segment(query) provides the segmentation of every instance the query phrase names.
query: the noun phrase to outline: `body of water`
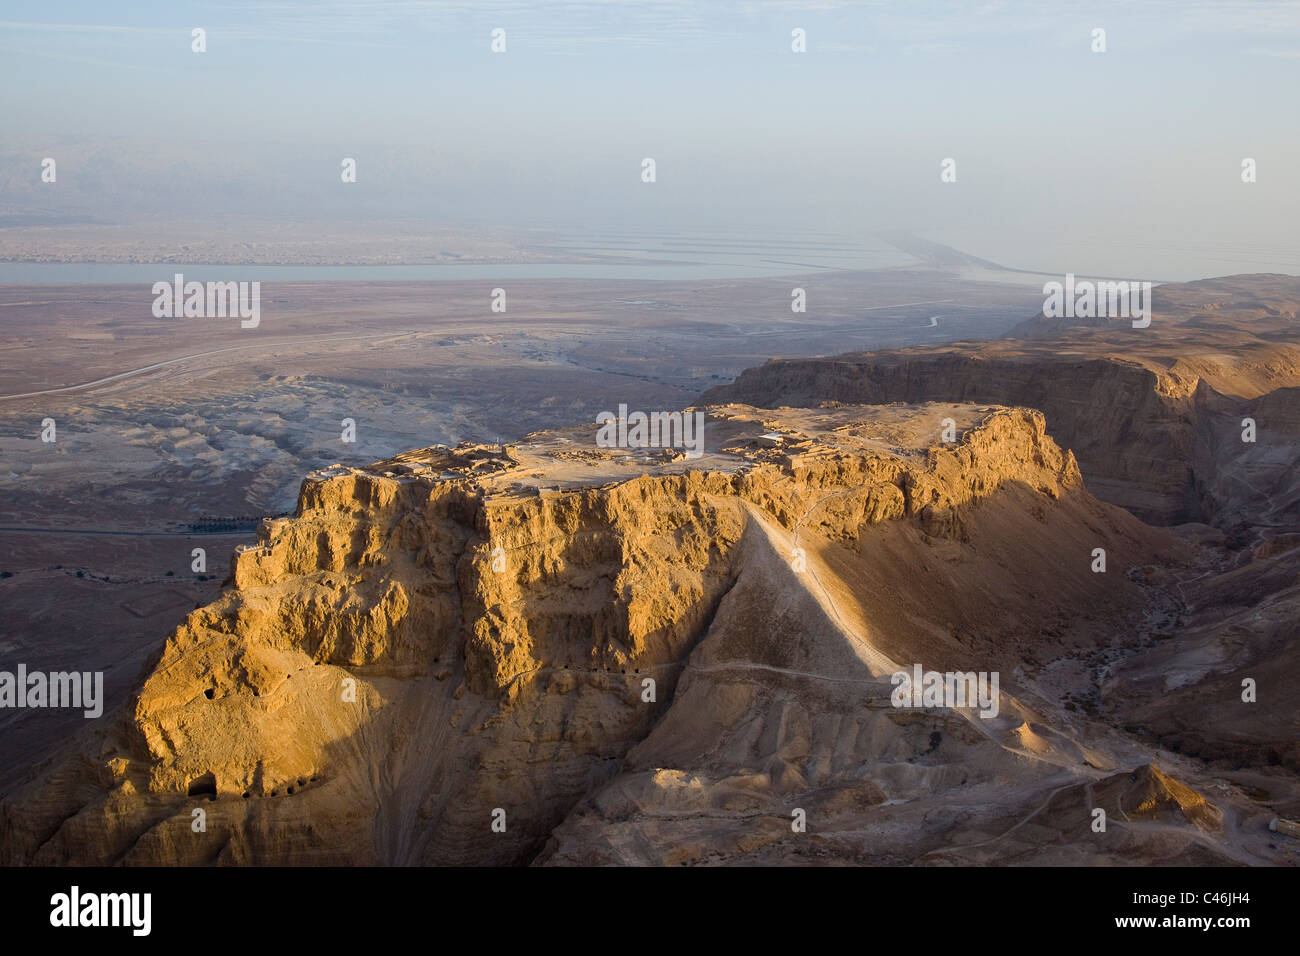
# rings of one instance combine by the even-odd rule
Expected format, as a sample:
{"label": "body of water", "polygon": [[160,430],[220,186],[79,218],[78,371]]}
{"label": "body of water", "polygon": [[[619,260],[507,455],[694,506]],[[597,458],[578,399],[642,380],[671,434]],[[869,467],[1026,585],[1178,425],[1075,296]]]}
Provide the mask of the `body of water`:
{"label": "body of water", "polygon": [[649,263],[526,264],[442,264],[374,266],[341,266],[98,263],[0,263],[0,284],[129,284],[171,281],[176,273],[182,273],[187,281],[399,281],[546,279],[680,280],[731,278],[756,278],[796,274],[810,270],[786,264]]}
{"label": "body of water", "polygon": [[46,263],[0,262],[0,284],[137,284],[171,280],[177,272],[194,281],[411,281],[544,279],[677,280],[738,279],[804,275],[825,271],[875,269],[916,263],[911,256],[876,240],[788,238],[784,241],[755,239],[729,235],[703,237],[615,234],[556,239],[540,244],[542,252],[558,257],[603,258],[601,262],[547,263],[443,263],[416,265],[271,265],[200,263]]}

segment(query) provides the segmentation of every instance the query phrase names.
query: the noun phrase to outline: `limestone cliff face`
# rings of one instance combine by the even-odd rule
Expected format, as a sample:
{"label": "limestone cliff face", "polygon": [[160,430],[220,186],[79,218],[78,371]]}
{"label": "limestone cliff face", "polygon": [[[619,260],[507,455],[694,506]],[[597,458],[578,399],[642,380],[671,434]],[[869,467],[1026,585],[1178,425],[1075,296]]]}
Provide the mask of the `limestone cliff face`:
{"label": "limestone cliff face", "polygon": [[[991,408],[981,415],[935,407],[914,430],[928,432],[941,415],[965,416],[960,441],[881,450],[853,441],[856,418],[870,419],[870,409],[841,413],[830,439],[814,436],[780,452],[717,454],[708,467],[679,467],[631,477],[536,487],[537,460],[429,448],[384,464],[307,479],[294,518],[264,523],[257,544],[234,554],[231,587],[213,604],[192,612],[150,663],[129,706],[77,740],[2,806],[3,863],[518,863],[532,859],[576,803],[618,774],[624,758],[675,707],[676,687],[701,642],[712,633],[733,633],[746,611],[727,599],[743,571],[757,592],[812,586],[787,570],[795,546],[810,552],[820,600],[832,606],[836,638],[865,659],[981,663],[1010,622],[962,622],[974,610],[998,617],[998,595],[962,591],[996,560],[1008,586],[1041,589],[1043,613],[1057,620],[1096,611],[1098,576],[1087,572],[1089,548],[1108,547],[1117,571],[1167,545],[1126,515],[1097,504],[1083,489],[1075,459],[1047,437],[1041,413]],[[811,659],[822,634],[798,616],[743,629],[753,658],[794,652]],[[874,584],[851,569],[888,547],[936,550],[929,561],[971,566],[939,575],[895,569]],[[1116,573],[1103,593],[1116,616],[1137,614],[1140,590]],[[779,413],[714,409],[720,428],[768,430]],[[998,513],[1021,529],[1020,542],[995,546],[987,535]],[[1045,567],[1042,555],[1066,538],[1077,542],[1068,569]],[[867,639],[843,638],[841,629],[873,616]],[[1024,641],[1038,641],[1036,623],[1026,622]],[[547,468],[582,457],[565,450]]]}
{"label": "limestone cliff face", "polygon": [[[1005,339],[820,358],[773,360],[706,394],[703,401],[737,401],[760,405],[817,405],[826,400],[850,403],[984,402],[1043,410],[1051,436],[1076,454],[1091,492],[1154,523],[1208,522],[1225,529],[1273,524],[1284,517],[1277,500],[1294,501],[1300,490],[1293,465],[1300,440],[1298,392],[1300,385],[1300,277],[1255,274],[1159,286],[1154,291],[1150,326],[1134,330],[1128,320],[1049,320],[1039,316],[1019,324]],[[1248,448],[1241,438],[1243,417],[1255,418],[1260,438]]]}
{"label": "limestone cliff face", "polygon": [[1091,358],[1035,351],[1022,355],[1009,345],[982,349],[950,347],[808,359],[776,360],[742,373],[733,384],[709,390],[703,401],[736,401],[759,405],[817,405],[825,401],[878,404],[934,401],[992,403],[1025,406],[1041,410],[1056,441],[1076,454],[1092,493],[1159,525],[1201,520],[1228,525],[1273,507],[1260,495],[1250,496],[1230,473],[1243,450],[1240,419],[1262,405],[1282,452],[1273,455],[1269,481],[1285,481],[1297,436],[1295,409],[1257,390],[1300,379],[1300,351],[1278,347],[1228,373],[1220,362],[1197,358],[1163,363],[1119,355]]}

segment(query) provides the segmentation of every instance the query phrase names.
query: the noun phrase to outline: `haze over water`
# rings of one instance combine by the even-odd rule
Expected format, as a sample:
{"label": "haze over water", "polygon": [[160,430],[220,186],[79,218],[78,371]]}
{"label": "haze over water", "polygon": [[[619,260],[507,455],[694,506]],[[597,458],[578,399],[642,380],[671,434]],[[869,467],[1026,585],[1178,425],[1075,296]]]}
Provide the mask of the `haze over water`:
{"label": "haze over water", "polygon": [[[732,235],[781,245],[790,235],[841,237],[865,245],[880,231],[906,231],[1012,268],[1177,280],[1227,273],[1300,270],[1299,131],[1289,117],[1300,78],[1300,7],[1276,1],[1216,8],[1170,2],[1077,4],[1061,12],[1035,3],[719,3],[599,4],[285,2],[268,6],[199,2],[115,10],[78,0],[57,7],[13,2],[0,25],[0,110],[8,118],[0,159],[0,238],[43,224],[63,230],[188,224],[197,235],[218,222],[274,242],[272,222],[331,225],[392,220],[436,228],[543,230],[595,249],[631,235],[622,252],[658,257],[666,236]],[[40,182],[44,157],[58,159],[58,185]],[[1241,182],[1241,162],[1249,156],[1259,166],[1256,183]],[[342,158],[357,160],[357,182],[340,183]],[[206,53],[191,52],[191,30],[206,30]],[[492,53],[492,30],[506,30],[506,52]],[[956,182],[940,182],[941,162],[956,162]],[[658,164],[654,183],[641,182],[646,157]],[[807,52],[792,51],[794,29],[806,31]],[[1091,50],[1097,28],[1106,30],[1106,52]]]}

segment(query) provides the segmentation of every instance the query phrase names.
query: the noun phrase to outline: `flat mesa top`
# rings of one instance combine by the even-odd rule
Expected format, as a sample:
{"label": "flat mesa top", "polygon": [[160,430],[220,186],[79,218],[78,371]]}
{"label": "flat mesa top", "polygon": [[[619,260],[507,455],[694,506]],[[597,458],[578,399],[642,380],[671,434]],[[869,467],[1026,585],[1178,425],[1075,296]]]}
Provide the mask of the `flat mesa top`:
{"label": "flat mesa top", "polygon": [[[410,451],[362,469],[336,465],[312,475],[321,479],[352,473],[378,475],[398,480],[470,483],[489,495],[532,496],[611,484],[646,475],[670,475],[701,470],[732,474],[763,464],[789,468],[836,457],[879,456],[923,460],[931,448],[940,444],[946,418],[953,420],[958,439],[996,407],[941,403],[918,405],[841,405],[829,403],[827,407],[762,409],[738,404],[695,407],[672,412],[672,419],[659,418],[656,431],[645,430],[657,443],[641,447],[603,447],[598,441],[602,426],[594,422],[532,433],[519,442],[496,444],[463,443],[453,448],[436,446]],[[632,429],[638,420],[630,410],[625,425]],[[607,436],[617,434],[618,421],[605,428]]]}

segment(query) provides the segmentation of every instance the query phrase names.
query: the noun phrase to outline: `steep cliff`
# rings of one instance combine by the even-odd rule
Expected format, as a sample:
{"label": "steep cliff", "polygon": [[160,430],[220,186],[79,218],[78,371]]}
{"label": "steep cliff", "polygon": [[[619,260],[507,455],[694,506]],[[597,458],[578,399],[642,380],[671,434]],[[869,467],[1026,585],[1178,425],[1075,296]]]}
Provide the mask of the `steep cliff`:
{"label": "steep cliff", "polygon": [[[1236,277],[1158,288],[1150,328],[1134,329],[1125,321],[1086,327],[1036,318],[1021,325],[1005,340],[804,359],[775,360],[742,373],[733,384],[710,389],[701,400],[762,405],[817,405],[826,400],[854,403],[978,402],[1032,407],[1045,413],[1050,435],[1076,455],[1091,492],[1156,524],[1207,522],[1226,529],[1270,523],[1267,518],[1300,496],[1300,482],[1293,467],[1300,445],[1300,281],[1292,277]],[[1242,440],[1247,417],[1256,423],[1253,440]]]}
{"label": "steep cliff", "polygon": [[[1041,677],[1060,659],[1092,656],[1117,632],[1139,640],[1157,592],[1125,569],[1185,561],[1182,545],[1086,494],[1073,458],[1045,435],[1043,416],[1028,410],[932,405],[917,409],[709,409],[707,451],[699,461],[651,451],[595,448],[592,426],[535,435],[515,446],[420,449],[364,470],[335,468],[304,481],[296,516],[264,524],[257,544],[234,554],[231,585],[218,602],[192,612],[147,667],[130,706],[81,735],[0,808],[3,863],[510,863],[609,859],[697,862],[762,856],[800,808],[823,828],[880,806],[891,837],[875,849],[835,844],[815,853],[912,861],[948,842],[990,833],[1056,788],[1150,762],[1141,750],[1065,711]],[[912,666],[1002,673],[995,717],[966,708],[913,711],[891,707],[891,672]],[[1160,837],[1163,856],[1235,853],[1192,826],[1180,838]],[[673,827],[690,819],[718,838],[712,849]],[[619,819],[586,842],[592,805]],[[1106,550],[1108,571],[1095,572],[1095,548]],[[1141,856],[1146,838],[1135,829],[1126,837]],[[1095,681],[1077,683],[1082,702]]]}
{"label": "steep cliff", "polygon": [[1300,761],[1300,685],[1293,662],[1300,646],[1295,622],[1300,602],[1300,374],[1300,279],[1289,276],[1240,276],[1157,288],[1150,328],[1133,329],[1128,321],[1078,325],[1039,317],[1021,324],[1007,340],[811,359],[772,361],[707,394],[706,400],[816,406],[826,401],[863,402],[981,401],[1027,405],[1044,411],[1049,434],[1076,454],[1090,491],[1155,523],[1180,526],[1175,533],[1198,549],[1202,565],[1194,574],[1167,568],[1151,575],[1172,599],[1157,639],[1109,665],[1099,687],[1098,714],[1146,744],[1174,749],[1220,771],[1285,814],[1300,808],[1292,777]]}

